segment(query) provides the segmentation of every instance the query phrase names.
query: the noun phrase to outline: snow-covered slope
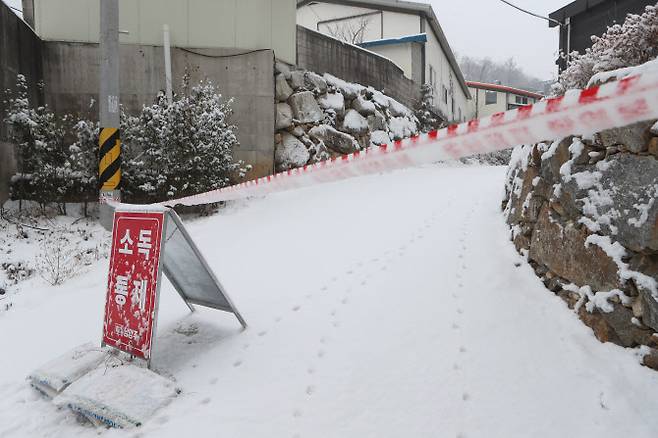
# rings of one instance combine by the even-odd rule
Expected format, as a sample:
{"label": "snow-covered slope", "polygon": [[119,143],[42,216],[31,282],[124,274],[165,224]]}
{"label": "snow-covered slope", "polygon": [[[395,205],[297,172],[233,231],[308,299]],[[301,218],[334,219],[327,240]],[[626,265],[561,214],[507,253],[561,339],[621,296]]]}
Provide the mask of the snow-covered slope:
{"label": "snow-covered slope", "polygon": [[[658,429],[658,373],[640,366],[633,351],[598,342],[559,298],[548,292],[512,247],[500,210],[505,168],[431,166],[277,194],[235,205],[215,216],[189,222],[189,228],[251,327],[244,332],[230,315],[203,309],[191,316],[169,284],[163,288],[153,364],[161,374],[174,377],[184,392],[138,432],[143,437],[216,436],[237,437],[598,437],[655,437]],[[53,289],[36,279],[14,299],[14,307],[0,316],[0,436],[98,436],[95,430],[79,425],[67,410],[58,411],[27,388],[24,378],[33,369],[79,343],[100,338],[107,263],[100,263],[89,273]],[[134,436],[134,432],[104,431],[101,436]]]}

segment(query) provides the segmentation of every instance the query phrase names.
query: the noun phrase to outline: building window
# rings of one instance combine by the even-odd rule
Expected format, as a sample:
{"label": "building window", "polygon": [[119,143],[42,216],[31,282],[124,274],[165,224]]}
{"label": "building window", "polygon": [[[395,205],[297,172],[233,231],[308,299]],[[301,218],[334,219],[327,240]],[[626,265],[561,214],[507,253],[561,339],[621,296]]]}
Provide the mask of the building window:
{"label": "building window", "polygon": [[528,103],[528,97],[527,97],[516,95],[515,98],[515,102],[518,104],[527,105]]}
{"label": "building window", "polygon": [[458,120],[461,122],[462,120],[462,111],[460,107],[458,110],[459,118],[458,116]]}
{"label": "building window", "polygon": [[447,105],[448,101],[448,91],[444,84],[443,86],[442,84],[443,99],[445,104]]}
{"label": "building window", "polygon": [[454,119],[455,113],[455,101],[453,97],[451,100],[451,112],[453,116]]}
{"label": "building window", "polygon": [[485,105],[496,104],[497,102],[497,93],[496,91],[492,91],[486,90],[485,93]]}

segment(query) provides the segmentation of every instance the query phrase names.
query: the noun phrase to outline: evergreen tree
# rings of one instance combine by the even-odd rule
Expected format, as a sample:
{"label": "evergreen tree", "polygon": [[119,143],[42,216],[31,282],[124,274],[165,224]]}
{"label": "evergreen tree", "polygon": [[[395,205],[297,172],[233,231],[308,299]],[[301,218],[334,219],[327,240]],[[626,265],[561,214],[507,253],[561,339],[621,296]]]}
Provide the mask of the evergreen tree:
{"label": "evergreen tree", "polygon": [[423,84],[421,87],[421,99],[415,111],[415,115],[419,122],[419,128],[423,134],[440,128],[446,125],[444,122],[435,112],[433,105],[433,87],[429,84]]}
{"label": "evergreen tree", "polygon": [[124,169],[125,192],[130,197],[137,199],[145,198],[161,200],[190,195],[220,188],[230,184],[232,178],[243,177],[248,168],[243,168],[241,162],[234,162],[233,151],[239,144],[235,133],[236,127],[227,121],[231,113],[231,100],[225,101],[212,83],[203,81],[190,88],[189,75],[185,75],[182,86],[182,93],[175,96],[171,105],[161,92],[153,105],[145,106],[137,117],[123,116],[124,150],[125,154]]}

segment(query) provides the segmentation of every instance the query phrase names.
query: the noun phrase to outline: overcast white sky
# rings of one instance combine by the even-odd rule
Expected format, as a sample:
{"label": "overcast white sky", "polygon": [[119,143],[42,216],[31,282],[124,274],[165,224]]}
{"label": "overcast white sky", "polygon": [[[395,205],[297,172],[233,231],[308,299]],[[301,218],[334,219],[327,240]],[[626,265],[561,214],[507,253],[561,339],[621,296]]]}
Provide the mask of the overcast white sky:
{"label": "overcast white sky", "polygon": [[[548,28],[548,23],[516,10],[498,0],[422,0],[431,3],[452,48],[456,53],[473,57],[489,57],[494,60],[504,60],[512,56],[525,72],[542,79],[550,79],[558,70],[554,63],[558,52],[558,28]],[[570,3],[573,0],[510,0],[514,3],[523,8],[544,16]]]}
{"label": "overcast white sky", "polygon": [[[513,57],[526,72],[542,79],[550,79],[556,72],[555,61],[558,49],[558,35],[557,28],[549,29],[547,22],[522,13],[497,0],[415,0],[431,3],[450,44],[456,53],[476,57],[488,57],[498,61]],[[519,6],[539,14],[545,15],[571,2],[571,0],[511,0]],[[20,9],[21,0],[3,0],[9,4]]]}

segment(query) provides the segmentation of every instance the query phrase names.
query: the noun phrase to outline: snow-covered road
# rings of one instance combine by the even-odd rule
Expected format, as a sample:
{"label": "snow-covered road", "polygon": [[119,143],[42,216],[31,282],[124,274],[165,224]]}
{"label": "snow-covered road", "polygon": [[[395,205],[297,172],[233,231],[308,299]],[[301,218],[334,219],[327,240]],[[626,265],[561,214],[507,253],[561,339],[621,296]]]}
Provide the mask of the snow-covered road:
{"label": "snow-covered road", "polygon": [[[106,431],[103,436],[179,437],[187,435],[219,437],[488,437],[657,437],[658,430],[658,373],[640,366],[634,352],[599,342],[558,297],[548,292],[512,246],[500,210],[505,168],[430,166],[283,193],[235,205],[215,216],[190,222],[188,227],[250,326],[244,333],[230,315],[203,309],[191,316],[170,285],[163,287],[153,365],[163,374],[173,376],[184,392],[138,432]],[[57,288],[47,288],[37,279],[15,299],[14,308],[0,317],[0,436],[98,436],[94,430],[77,424],[70,413],[57,410],[31,391],[23,379],[33,368],[77,344],[100,339],[107,263],[98,264],[92,271]]]}

